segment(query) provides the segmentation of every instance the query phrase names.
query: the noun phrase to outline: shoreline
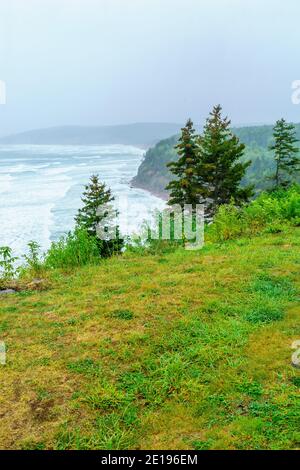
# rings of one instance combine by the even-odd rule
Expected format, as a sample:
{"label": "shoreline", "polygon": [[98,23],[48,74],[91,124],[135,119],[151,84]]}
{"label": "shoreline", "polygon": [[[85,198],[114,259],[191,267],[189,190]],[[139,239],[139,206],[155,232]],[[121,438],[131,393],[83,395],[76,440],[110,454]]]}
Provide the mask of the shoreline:
{"label": "shoreline", "polygon": [[131,188],[141,189],[148,192],[150,194],[166,202],[168,201],[168,193],[166,192],[150,190],[147,186],[140,184],[135,183],[134,180],[137,177],[134,177],[130,182],[129,184]]}

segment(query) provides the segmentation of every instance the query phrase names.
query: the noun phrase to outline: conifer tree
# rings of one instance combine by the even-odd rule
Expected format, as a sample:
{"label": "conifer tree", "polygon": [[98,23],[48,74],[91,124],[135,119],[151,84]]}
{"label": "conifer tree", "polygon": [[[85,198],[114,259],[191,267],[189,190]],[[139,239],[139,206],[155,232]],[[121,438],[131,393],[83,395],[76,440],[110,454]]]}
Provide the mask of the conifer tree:
{"label": "conifer tree", "polygon": [[175,179],[168,184],[166,190],[170,191],[170,194],[168,204],[172,206],[177,204],[182,207],[186,204],[196,205],[199,201],[198,187],[197,182],[197,171],[198,149],[194,127],[193,129],[193,123],[190,118],[186,124],[186,125],[181,131],[181,136],[175,148],[179,156],[178,160],[171,162],[167,165],[170,170],[176,177]]}
{"label": "conifer tree", "polygon": [[197,163],[198,185],[198,191],[200,195],[201,202],[205,205],[206,216],[209,218],[213,216],[220,205],[230,203],[231,200],[237,205],[247,202],[253,193],[253,186],[241,187],[239,186],[251,162],[241,162],[244,153],[245,145],[241,143],[237,137],[233,135],[230,129],[231,121],[226,117],[222,119],[222,109],[220,105],[214,107],[205,125],[203,135],[199,137],[199,158]]}
{"label": "conifer tree", "polygon": [[89,184],[85,185],[85,189],[83,195],[81,199],[83,203],[83,207],[79,210],[75,220],[77,224],[80,228],[84,228],[90,235],[96,237],[97,233],[97,228],[98,226],[104,218],[104,214],[99,213],[99,208],[104,205],[110,203],[115,200],[111,193],[111,190],[106,188],[105,184],[100,182],[98,175],[92,175]]}
{"label": "conifer tree", "polygon": [[300,171],[300,160],[298,156],[299,148],[295,145],[298,141],[295,135],[295,126],[286,122],[283,118],[277,121],[274,127],[273,132],[274,143],[269,146],[269,150],[274,151],[275,161],[276,166],[275,173],[270,178],[274,183],[274,189],[278,189],[280,187],[287,187],[290,183],[292,179],[292,175]]}
{"label": "conifer tree", "polygon": [[119,228],[115,225],[115,237],[110,240],[109,235],[105,240],[98,238],[98,230],[104,220],[105,220],[105,226],[111,229],[113,228],[115,221],[109,210],[114,199],[109,188],[107,188],[105,184],[100,182],[98,175],[92,175],[89,183],[85,187],[82,198],[83,206],[78,212],[75,218],[77,228],[84,229],[92,237],[96,238],[101,257],[106,257],[120,251],[123,245],[123,240],[120,239]]}

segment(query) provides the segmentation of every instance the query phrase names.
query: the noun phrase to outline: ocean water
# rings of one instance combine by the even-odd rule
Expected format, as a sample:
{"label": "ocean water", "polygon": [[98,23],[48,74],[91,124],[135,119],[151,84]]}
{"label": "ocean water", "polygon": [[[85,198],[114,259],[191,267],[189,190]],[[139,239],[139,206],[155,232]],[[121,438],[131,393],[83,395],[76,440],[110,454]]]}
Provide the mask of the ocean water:
{"label": "ocean water", "polygon": [[134,147],[117,145],[109,146],[59,146],[11,145],[9,146],[0,146],[0,246],[10,246],[13,250],[15,255],[20,256],[26,252],[28,242],[35,239],[45,251],[49,247],[52,241],[56,240],[63,234],[74,227],[74,216],[81,205],[81,197],[84,186],[88,181],[91,174],[98,174],[102,180],[109,186],[116,197],[116,203],[120,209],[120,228],[127,234],[138,232],[143,221],[149,218],[155,208],[161,209],[164,205],[163,201],[143,190],[130,187],[130,181],[135,174],[143,157],[144,151]]}

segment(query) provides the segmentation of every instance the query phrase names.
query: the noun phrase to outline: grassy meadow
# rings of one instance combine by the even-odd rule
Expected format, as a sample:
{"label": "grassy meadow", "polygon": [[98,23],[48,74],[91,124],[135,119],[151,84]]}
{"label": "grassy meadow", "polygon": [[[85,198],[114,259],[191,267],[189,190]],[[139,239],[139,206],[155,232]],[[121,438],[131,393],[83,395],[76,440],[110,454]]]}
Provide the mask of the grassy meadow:
{"label": "grassy meadow", "polygon": [[295,449],[300,447],[300,371],[291,366],[292,342],[300,338],[299,308],[300,270],[300,228],[289,228],[283,233],[270,233],[218,243],[208,242],[201,251],[189,252],[180,247],[164,252],[138,254],[130,251],[119,257],[101,261],[99,265],[82,267],[72,272],[52,271],[41,291],[31,289],[0,297],[0,339],[6,342],[8,363],[0,368],[0,449]]}

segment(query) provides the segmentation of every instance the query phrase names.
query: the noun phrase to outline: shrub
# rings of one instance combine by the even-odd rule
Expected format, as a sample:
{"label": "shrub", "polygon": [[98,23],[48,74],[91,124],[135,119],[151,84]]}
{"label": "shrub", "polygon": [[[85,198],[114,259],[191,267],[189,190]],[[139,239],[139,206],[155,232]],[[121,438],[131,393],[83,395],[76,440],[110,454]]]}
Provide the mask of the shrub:
{"label": "shrub", "polygon": [[[184,246],[187,241],[184,235],[184,231],[183,227],[180,234],[176,234],[174,212],[169,208],[162,211],[155,210],[152,215],[152,221],[145,221],[142,228],[142,234],[139,242],[146,247],[149,254],[155,254],[169,253],[174,251],[180,247]],[[193,240],[189,240],[189,242],[193,242]]]}
{"label": "shrub", "polygon": [[287,190],[280,190],[272,192],[264,192],[258,198],[242,208],[237,208],[233,203],[221,206],[214,219],[213,223],[208,229],[208,236],[214,241],[224,241],[242,236],[249,236],[264,232],[271,233],[279,233],[284,231],[289,226],[299,225],[300,221],[300,185],[293,185]]}
{"label": "shrub", "polygon": [[48,268],[60,268],[65,269],[91,264],[96,264],[99,260],[99,251],[96,239],[88,234],[86,230],[80,229],[75,229],[74,232],[70,232],[65,236],[61,237],[58,242],[52,242],[51,246],[46,254],[45,261],[45,266]]}
{"label": "shrub", "polygon": [[43,269],[43,261],[40,257],[40,245],[36,242],[31,240],[28,244],[28,254],[23,256],[26,262],[26,267],[25,265],[24,269],[29,268],[34,274],[39,275]]}
{"label": "shrub", "polygon": [[249,222],[255,220],[260,222],[260,225],[264,225],[274,222],[274,220],[279,221],[291,221],[295,218],[300,217],[300,186],[294,185],[287,190],[280,190],[269,193],[262,193],[259,197],[246,207],[245,213]]}
{"label": "shrub", "polygon": [[18,271],[15,266],[15,262],[19,259],[18,258],[13,256],[12,250],[11,248],[7,246],[2,246],[4,247],[0,247],[0,281],[7,281],[13,279],[16,275]]}
{"label": "shrub", "polygon": [[242,209],[238,208],[232,203],[230,204],[221,206],[218,211],[214,219],[213,223],[209,229],[209,233],[210,233],[214,241],[222,242],[231,239],[236,238],[242,234],[245,230],[245,222],[244,215]]}

